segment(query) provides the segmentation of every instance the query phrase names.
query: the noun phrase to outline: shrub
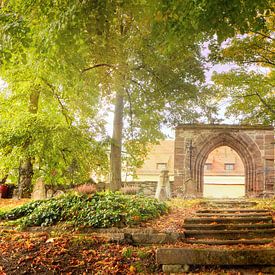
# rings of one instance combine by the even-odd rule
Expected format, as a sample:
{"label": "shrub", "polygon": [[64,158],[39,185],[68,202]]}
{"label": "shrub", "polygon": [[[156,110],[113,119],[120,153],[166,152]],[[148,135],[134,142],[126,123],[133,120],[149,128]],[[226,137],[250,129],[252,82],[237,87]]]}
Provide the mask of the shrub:
{"label": "shrub", "polygon": [[107,192],[105,193],[97,193],[91,196],[74,193],[70,193],[54,198],[42,201],[33,202],[16,208],[6,213],[4,218],[9,219],[19,219],[15,222],[22,227],[35,226],[46,226],[53,225],[61,221],[70,223],[76,226],[106,227],[119,226],[128,226],[157,217],[167,212],[167,206],[163,202],[159,202],[155,199],[136,196],[129,196],[118,193]]}
{"label": "shrub", "polygon": [[134,186],[126,186],[122,187],[120,191],[124,194],[129,195],[134,195],[138,193],[139,189],[138,187]]}
{"label": "shrub", "polygon": [[81,194],[92,194],[96,193],[97,190],[95,185],[93,184],[84,184],[80,185],[76,187],[75,186],[75,191],[76,191]]}

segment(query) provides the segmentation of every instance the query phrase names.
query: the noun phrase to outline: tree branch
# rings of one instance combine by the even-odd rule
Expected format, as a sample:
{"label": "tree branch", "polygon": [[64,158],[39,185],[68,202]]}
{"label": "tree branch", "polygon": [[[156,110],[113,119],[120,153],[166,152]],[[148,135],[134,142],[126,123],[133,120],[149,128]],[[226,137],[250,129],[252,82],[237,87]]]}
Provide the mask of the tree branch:
{"label": "tree branch", "polygon": [[141,88],[144,93],[146,93],[146,92],[142,85],[137,81],[133,79],[131,79],[131,83],[132,82],[136,84]]}
{"label": "tree branch", "polygon": [[255,92],[257,96],[265,107],[272,113],[275,114],[275,110],[268,104],[267,103],[260,95],[257,91]]}
{"label": "tree branch", "polygon": [[243,61],[243,63],[264,63],[274,66],[275,64],[275,63],[272,62],[268,60],[264,60],[258,59],[260,60],[251,60]]}
{"label": "tree branch", "polygon": [[81,73],[84,73],[88,71],[96,68],[102,67],[117,68],[113,65],[105,63],[100,63],[102,64],[97,64],[90,67],[86,68],[81,71]]}
{"label": "tree branch", "polygon": [[51,84],[49,82],[48,83],[46,79],[42,78],[41,78],[45,84],[49,87],[52,92],[52,93],[57,100],[61,108],[61,111],[64,116],[66,121],[68,125],[71,125],[72,121],[72,120],[67,114],[68,110],[67,109],[62,102],[58,94],[56,94],[55,87]]}
{"label": "tree branch", "polygon": [[264,47],[258,44],[254,44],[257,48],[263,50],[263,52],[267,51],[265,52],[271,52],[269,53],[275,54],[275,51],[273,51],[267,48],[269,47],[266,47],[268,46]]}
{"label": "tree branch", "polygon": [[254,33],[262,36],[269,39],[274,40],[272,37],[266,34],[264,34],[260,32],[255,31]]}
{"label": "tree branch", "polygon": [[275,114],[275,110],[264,100],[260,94],[256,91],[256,92],[252,94],[248,94],[239,96],[233,96],[236,98],[243,98],[257,96],[261,102],[266,108],[268,111],[274,114]]}

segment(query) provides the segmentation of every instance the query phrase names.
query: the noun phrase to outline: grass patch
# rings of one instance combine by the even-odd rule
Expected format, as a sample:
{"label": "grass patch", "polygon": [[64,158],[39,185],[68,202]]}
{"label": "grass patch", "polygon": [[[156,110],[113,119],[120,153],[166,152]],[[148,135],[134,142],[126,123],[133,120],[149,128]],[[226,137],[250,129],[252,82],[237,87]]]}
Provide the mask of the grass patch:
{"label": "grass patch", "polygon": [[250,201],[258,202],[257,203],[256,209],[257,208],[262,209],[260,208],[268,209],[274,211],[275,211],[275,198],[271,199],[271,198],[266,199],[268,198],[261,198],[257,199],[250,199]]}
{"label": "grass patch", "polygon": [[13,199],[0,199],[0,213],[3,212],[9,211],[10,210],[14,208],[29,202],[32,200],[30,199],[19,199],[21,200]]}
{"label": "grass patch", "polygon": [[33,201],[0,214],[0,220],[14,220],[12,224],[25,228],[31,226],[49,226],[54,225],[60,222],[64,222],[73,225],[77,227],[82,226],[88,226],[98,228],[104,228],[116,226],[121,227],[134,225],[160,216],[168,211],[167,205],[154,199],[145,197],[124,195],[120,193],[104,192],[91,195],[90,196],[73,193],[66,194],[52,199],[37,201]]}
{"label": "grass patch", "polygon": [[179,208],[186,209],[195,207],[199,206],[201,202],[206,201],[203,199],[186,199],[178,198],[174,198],[168,201],[167,200],[167,205],[172,208]]}

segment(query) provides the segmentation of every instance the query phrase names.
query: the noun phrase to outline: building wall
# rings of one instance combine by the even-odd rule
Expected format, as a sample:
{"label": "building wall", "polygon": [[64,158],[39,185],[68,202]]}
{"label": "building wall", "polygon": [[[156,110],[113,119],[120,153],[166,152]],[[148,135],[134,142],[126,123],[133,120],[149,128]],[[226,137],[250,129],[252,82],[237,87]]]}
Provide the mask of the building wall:
{"label": "building wall", "polygon": [[[214,175],[222,175],[231,176],[236,175],[236,176],[240,175],[244,175],[244,166],[242,161],[240,157],[236,152],[236,151],[231,148],[227,146],[222,146],[215,149],[209,154],[205,164],[204,174],[209,176]],[[230,167],[227,166],[233,166],[232,170],[225,169]],[[209,165],[211,169],[207,169]]]}
{"label": "building wall", "polygon": [[151,149],[142,167],[136,170],[136,177],[133,181],[158,181],[159,175],[161,170],[169,170],[170,180],[173,180],[174,164],[174,140],[164,140],[156,145],[152,145]]}

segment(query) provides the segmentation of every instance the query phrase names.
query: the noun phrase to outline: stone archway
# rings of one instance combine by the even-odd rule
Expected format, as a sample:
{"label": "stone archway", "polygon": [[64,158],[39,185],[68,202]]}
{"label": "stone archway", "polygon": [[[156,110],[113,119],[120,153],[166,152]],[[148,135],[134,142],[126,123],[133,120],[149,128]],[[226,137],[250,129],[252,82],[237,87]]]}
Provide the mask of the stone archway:
{"label": "stone archway", "polygon": [[222,146],[228,146],[235,150],[241,158],[245,168],[245,188],[247,197],[258,196],[268,193],[274,193],[274,150],[273,146],[274,138],[274,128],[270,126],[251,126],[229,125],[200,125],[181,125],[176,128],[175,151],[175,178],[173,192],[176,195],[182,195],[188,197],[198,197],[202,196],[203,186],[203,181],[204,165],[208,155],[212,151],[216,148]]}

